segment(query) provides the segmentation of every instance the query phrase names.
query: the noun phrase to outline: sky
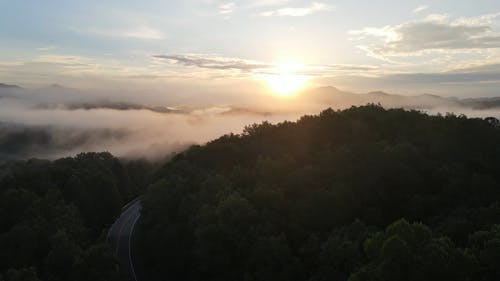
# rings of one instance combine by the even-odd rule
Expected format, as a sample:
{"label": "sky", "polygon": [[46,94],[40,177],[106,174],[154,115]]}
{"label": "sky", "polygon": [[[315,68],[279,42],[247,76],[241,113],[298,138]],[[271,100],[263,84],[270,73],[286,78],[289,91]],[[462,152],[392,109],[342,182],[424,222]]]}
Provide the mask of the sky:
{"label": "sky", "polygon": [[122,0],[105,1],[21,0],[12,1],[0,0],[0,82],[32,87],[55,84],[76,88],[155,91],[170,95],[206,96],[211,94],[250,95],[255,92],[288,93],[303,87],[334,86],[347,90],[360,92],[376,90],[412,95],[427,93],[448,96],[471,97],[500,95],[500,1],[482,0],[403,1],[383,0],[377,1],[345,0],[303,1],[281,0],[226,1],[210,0],[150,0],[144,1]]}

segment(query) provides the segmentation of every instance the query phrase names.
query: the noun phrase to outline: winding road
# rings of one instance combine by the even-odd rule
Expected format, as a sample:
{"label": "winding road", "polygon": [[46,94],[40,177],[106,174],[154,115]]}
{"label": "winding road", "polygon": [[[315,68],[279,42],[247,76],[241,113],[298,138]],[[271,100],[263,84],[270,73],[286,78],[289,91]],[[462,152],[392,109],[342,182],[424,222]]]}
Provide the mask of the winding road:
{"label": "winding road", "polygon": [[125,207],[119,218],[114,223],[108,231],[107,240],[108,244],[110,244],[120,264],[122,272],[130,277],[130,281],[138,281],[138,280],[134,266],[132,251],[132,237],[135,225],[140,216],[141,206],[140,201],[138,200]]}

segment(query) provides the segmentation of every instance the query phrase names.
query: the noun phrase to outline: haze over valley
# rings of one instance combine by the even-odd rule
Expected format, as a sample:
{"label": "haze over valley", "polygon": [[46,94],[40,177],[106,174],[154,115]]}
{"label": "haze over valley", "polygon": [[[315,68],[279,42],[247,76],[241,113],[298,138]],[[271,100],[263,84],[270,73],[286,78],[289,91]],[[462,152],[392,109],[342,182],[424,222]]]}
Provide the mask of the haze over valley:
{"label": "haze over valley", "polygon": [[300,91],[289,97],[276,96],[256,93],[253,100],[237,101],[223,95],[206,101],[195,100],[191,102],[170,97],[167,93],[142,92],[140,98],[138,92],[91,91],[74,89],[58,85],[53,85],[41,88],[29,89],[13,85],[1,84],[0,89],[0,160],[24,159],[36,157],[52,159],[76,154],[82,151],[109,151],[115,155],[130,158],[162,159],[181,151],[193,144],[202,144],[223,134],[240,133],[246,125],[268,121],[274,123],[287,120],[293,121],[305,114],[313,114],[327,108],[342,109],[371,103],[380,104],[386,108],[402,108],[427,112],[431,114],[464,114],[471,117],[500,117],[500,98],[466,98],[444,97],[426,94],[413,96],[390,94],[382,92],[354,93],[331,87],[320,87]]}

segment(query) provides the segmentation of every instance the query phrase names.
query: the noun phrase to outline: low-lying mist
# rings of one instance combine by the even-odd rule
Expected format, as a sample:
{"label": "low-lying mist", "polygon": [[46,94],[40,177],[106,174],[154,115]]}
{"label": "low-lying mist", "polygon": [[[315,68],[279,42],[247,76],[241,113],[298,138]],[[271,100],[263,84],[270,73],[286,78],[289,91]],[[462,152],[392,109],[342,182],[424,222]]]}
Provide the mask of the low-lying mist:
{"label": "low-lying mist", "polygon": [[83,151],[108,151],[118,156],[134,158],[162,159],[193,144],[201,144],[227,133],[240,133],[246,125],[267,121],[274,123],[286,120],[295,120],[305,114],[315,114],[328,107],[338,109],[370,103],[379,103],[385,107],[398,107],[421,110],[432,114],[452,112],[456,114],[464,114],[470,117],[500,117],[500,98],[461,100],[430,95],[412,96],[391,95],[381,92],[373,92],[365,94],[356,94],[342,91],[332,87],[327,87],[309,90],[291,97],[279,97],[256,95],[254,100],[246,96],[245,102],[224,103],[223,98],[209,102],[177,103],[160,95],[150,95],[140,104],[138,97],[130,94],[118,95],[107,95],[100,93],[81,91],[59,87],[51,87],[41,90],[31,90],[11,87],[7,89],[0,87],[0,161],[37,157],[42,158],[55,158],[77,154]]}
{"label": "low-lying mist", "polygon": [[227,107],[212,107],[189,111],[175,110],[171,112],[160,112],[147,109],[129,109],[125,110],[102,107],[87,109],[81,109],[58,107],[44,108],[27,106],[26,103],[3,99],[0,104],[0,160],[20,159],[33,157],[46,158],[56,158],[69,155],[73,155],[82,151],[108,151],[116,155],[124,157],[159,159],[173,153],[181,151],[190,145],[203,143],[227,133],[240,133],[246,124],[257,123],[267,120],[274,122],[297,118],[296,114],[262,114],[254,112],[239,110],[233,110]]}

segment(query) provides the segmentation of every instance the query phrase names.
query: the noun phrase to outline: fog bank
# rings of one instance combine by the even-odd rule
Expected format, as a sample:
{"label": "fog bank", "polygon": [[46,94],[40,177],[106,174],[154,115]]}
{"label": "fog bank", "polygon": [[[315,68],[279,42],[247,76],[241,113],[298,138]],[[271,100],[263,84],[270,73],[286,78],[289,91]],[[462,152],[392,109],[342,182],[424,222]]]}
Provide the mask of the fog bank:
{"label": "fog bank", "polygon": [[470,99],[445,98],[433,95],[405,96],[380,92],[371,92],[364,94],[357,94],[330,87],[316,88],[288,97],[279,97],[267,95],[255,95],[255,99],[247,98],[237,102],[230,99],[225,100],[223,94],[211,102],[194,99],[193,103],[180,102],[156,93],[142,95],[143,99],[128,92],[107,94],[102,92],[84,91],[55,86],[34,90],[5,86],[0,88],[0,161],[35,157],[44,158],[55,158],[72,155],[85,151],[108,151],[118,156],[137,158],[163,158],[170,154],[178,152],[193,144],[201,144],[227,133],[241,133],[246,125],[267,121],[274,123],[286,120],[293,121],[305,114],[316,114],[328,107],[339,109],[370,103],[378,103],[385,107],[415,109],[427,112],[431,114],[446,113],[464,114],[470,117],[500,117],[500,98]]}

